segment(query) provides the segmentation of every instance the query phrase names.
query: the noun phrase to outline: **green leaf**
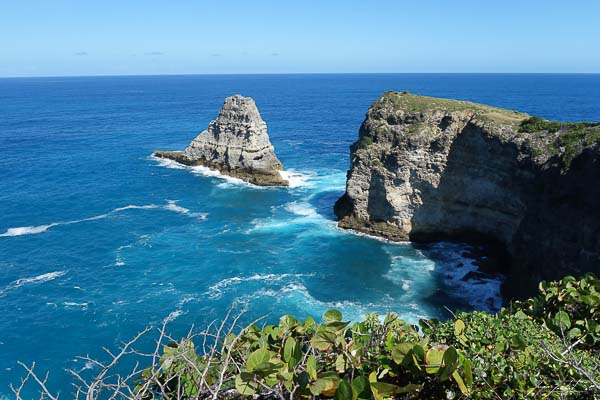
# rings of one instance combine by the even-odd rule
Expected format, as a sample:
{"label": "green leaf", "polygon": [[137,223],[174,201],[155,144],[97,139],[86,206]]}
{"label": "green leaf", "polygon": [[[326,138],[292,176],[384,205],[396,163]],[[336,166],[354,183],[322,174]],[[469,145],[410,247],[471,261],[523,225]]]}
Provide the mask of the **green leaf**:
{"label": "green leaf", "polygon": [[465,359],[463,362],[464,371],[465,379],[466,383],[469,387],[473,385],[472,362],[468,359]]}
{"label": "green leaf", "polygon": [[285,315],[280,318],[279,327],[284,331],[290,331],[292,330],[299,325],[300,325],[299,321],[292,316],[290,315]]}
{"label": "green leaf", "polygon": [[307,329],[311,329],[315,328],[316,324],[315,320],[311,317],[307,317],[304,323],[304,328]]}
{"label": "green leaf", "polygon": [[309,375],[306,371],[302,371],[297,375],[296,382],[300,387],[301,390],[307,387],[309,383],[310,379]]}
{"label": "green leaf", "polygon": [[338,331],[342,330],[348,326],[350,322],[337,321],[333,321],[328,323],[327,322],[327,327],[332,328]]}
{"label": "green leaf", "polygon": [[337,400],[349,400],[353,399],[353,393],[352,388],[349,383],[346,382],[348,381],[342,380],[339,384],[339,385],[335,393],[335,395],[334,399]]}
{"label": "green leaf", "polygon": [[454,371],[452,374],[452,376],[456,383],[457,383],[462,394],[466,395],[469,393],[468,389],[465,384],[463,380],[459,374],[458,375],[458,371]]}
{"label": "green leaf", "polygon": [[258,386],[255,382],[252,381],[252,374],[243,373],[236,376],[235,381],[235,386],[237,391],[242,395],[254,395]]}
{"label": "green leaf", "polygon": [[571,326],[571,322],[569,316],[566,312],[562,311],[560,311],[554,315],[554,323],[558,329],[562,328],[564,330],[568,330]]}
{"label": "green leaf", "polygon": [[526,347],[526,343],[524,338],[519,334],[516,334],[516,335],[512,337],[511,342],[512,346],[515,348],[519,349],[523,349]]}
{"label": "green leaf", "polygon": [[341,374],[345,372],[349,365],[344,355],[340,353],[336,359],[335,364],[336,371],[340,373]]}
{"label": "green leaf", "polygon": [[307,359],[307,363],[306,370],[312,380],[316,380],[317,378],[317,365],[315,356],[311,354]]}
{"label": "green leaf", "polygon": [[357,376],[352,382],[352,389],[353,395],[352,400],[362,399],[369,399],[371,396],[370,384],[367,378],[363,376]]}
{"label": "green leaf", "polygon": [[384,396],[389,396],[400,393],[400,388],[399,386],[383,382],[371,382],[371,387],[372,391],[379,395]]}
{"label": "green leaf", "polygon": [[285,342],[283,356],[283,361],[288,362],[297,354],[298,346],[296,341],[293,337],[289,337]]}
{"label": "green leaf", "polygon": [[331,310],[326,311],[323,318],[325,323],[327,324],[333,322],[338,322],[342,320],[342,314],[339,310],[333,309],[329,309]]}
{"label": "green leaf", "polygon": [[411,353],[413,348],[414,344],[410,343],[401,343],[397,345],[392,349],[392,358],[395,363],[402,365],[406,365],[407,361],[407,355]]}
{"label": "green leaf", "polygon": [[251,372],[259,365],[266,363],[271,359],[271,354],[268,350],[264,349],[258,349],[249,355],[246,364],[246,369]]}
{"label": "green leaf", "polygon": [[528,319],[528,317],[523,311],[519,310],[514,314],[514,318],[523,320]]}
{"label": "green leaf", "polygon": [[313,347],[318,350],[323,351],[327,351],[331,349],[335,343],[337,337],[335,333],[330,331],[320,331],[315,334],[312,338],[310,342]]}
{"label": "green leaf", "polygon": [[444,351],[435,349],[431,349],[427,351],[425,358],[426,368],[426,372],[429,374],[437,374],[439,371],[442,364],[443,357],[444,355]]}
{"label": "green leaf", "polygon": [[440,380],[443,381],[447,380],[452,373],[457,369],[459,361],[459,357],[458,353],[454,347],[450,347],[443,353],[443,366],[440,372]]}
{"label": "green leaf", "polygon": [[576,327],[570,330],[568,334],[569,339],[572,339],[581,337],[582,333],[581,329],[580,329]]}
{"label": "green leaf", "polygon": [[340,378],[335,375],[327,375],[317,379],[310,387],[311,393],[316,396],[322,395],[323,396],[330,397],[334,395],[338,385]]}
{"label": "green leaf", "polygon": [[383,382],[371,382],[371,386],[372,390],[377,391],[378,395],[389,396],[397,394],[406,393],[412,392],[421,388],[421,385],[414,384],[410,384],[403,386],[399,386]]}
{"label": "green leaf", "polygon": [[465,328],[466,327],[464,322],[460,319],[458,319],[455,321],[454,328],[454,332],[455,336],[459,336],[464,332]]}
{"label": "green leaf", "polygon": [[252,372],[259,373],[262,375],[268,375],[277,372],[277,371],[281,366],[281,364],[277,364],[270,362],[264,362],[257,365],[253,368]]}
{"label": "green leaf", "polygon": [[425,351],[423,347],[421,345],[417,344],[418,345],[414,345],[412,351],[415,356],[417,360],[422,361],[425,359]]}
{"label": "green leaf", "polygon": [[372,371],[369,375],[368,379],[370,383],[377,382],[377,373],[376,371]]}

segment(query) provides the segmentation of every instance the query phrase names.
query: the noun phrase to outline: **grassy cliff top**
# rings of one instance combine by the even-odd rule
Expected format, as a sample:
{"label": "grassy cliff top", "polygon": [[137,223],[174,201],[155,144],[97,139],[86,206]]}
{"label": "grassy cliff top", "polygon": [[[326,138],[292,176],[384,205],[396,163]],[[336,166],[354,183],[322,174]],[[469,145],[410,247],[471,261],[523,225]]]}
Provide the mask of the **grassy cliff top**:
{"label": "grassy cliff top", "polygon": [[475,113],[478,120],[488,122],[498,127],[508,127],[519,136],[528,140],[534,148],[534,153],[539,154],[547,153],[548,157],[559,154],[564,166],[568,167],[573,160],[584,148],[600,144],[600,122],[567,122],[551,121],[538,117],[533,117],[525,113],[466,101],[448,99],[417,95],[406,92],[388,91],[372,105],[372,110],[378,110],[386,113],[400,110],[409,113],[432,113],[438,111],[448,112],[471,111]]}
{"label": "grassy cliff top", "polygon": [[517,124],[530,117],[528,114],[506,109],[498,108],[472,102],[416,95],[411,93],[405,92],[387,91],[374,105],[374,107],[391,105],[394,108],[400,108],[408,112],[457,111],[466,111],[470,110],[477,113],[481,117],[490,120],[506,123]]}

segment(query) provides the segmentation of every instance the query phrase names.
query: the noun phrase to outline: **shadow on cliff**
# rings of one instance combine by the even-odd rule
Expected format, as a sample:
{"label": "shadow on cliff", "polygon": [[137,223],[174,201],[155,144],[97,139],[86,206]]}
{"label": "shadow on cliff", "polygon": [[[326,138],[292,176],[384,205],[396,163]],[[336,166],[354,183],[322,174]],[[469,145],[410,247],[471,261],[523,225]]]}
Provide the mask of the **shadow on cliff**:
{"label": "shadow on cliff", "polygon": [[507,298],[522,298],[535,294],[538,281],[556,279],[568,274],[580,275],[585,271],[600,272],[600,188],[600,164],[598,151],[588,149],[578,156],[566,171],[561,172],[560,161],[556,157],[540,167],[521,153],[514,142],[501,142],[496,136],[491,136],[474,124],[468,124],[451,145],[445,169],[437,186],[426,184],[416,187],[421,193],[422,206],[416,209],[412,218],[413,229],[409,239],[419,242],[449,240],[485,245],[488,258],[481,266],[488,272],[498,271],[509,275],[502,291]]}

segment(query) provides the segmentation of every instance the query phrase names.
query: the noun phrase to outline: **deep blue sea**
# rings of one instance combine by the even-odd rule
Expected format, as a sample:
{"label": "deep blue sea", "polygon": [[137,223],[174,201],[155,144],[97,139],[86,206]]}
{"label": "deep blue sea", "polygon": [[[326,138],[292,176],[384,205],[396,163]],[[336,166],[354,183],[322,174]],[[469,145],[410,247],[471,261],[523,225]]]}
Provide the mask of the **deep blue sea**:
{"label": "deep blue sea", "polygon": [[[273,75],[98,77],[0,79],[0,395],[10,396],[8,385],[23,374],[15,360],[36,361],[41,369],[51,369],[50,387],[70,391],[64,368],[80,371],[91,367],[74,358],[79,355],[101,356],[101,346],[114,348],[146,326],[170,319],[170,333],[182,337],[192,323],[201,326],[223,315],[233,303],[248,305],[247,320],[269,313],[271,321],[285,313],[318,317],[330,307],[340,308],[349,319],[359,319],[367,311],[395,311],[411,322],[423,317],[447,318],[449,309],[497,309],[501,303],[499,292],[500,277],[468,282],[460,279],[475,268],[463,252],[469,246],[441,243],[417,248],[409,244],[394,244],[336,229],[331,208],[344,189],[350,146],[370,104],[386,90],[406,90],[420,94],[476,101],[560,120],[600,120],[600,75],[379,74],[375,75]],[[202,168],[185,168],[149,157],[154,149],[182,149],[216,117],[225,97],[237,93],[254,98],[265,121],[274,147],[293,183],[290,188],[260,188],[228,180]]]}

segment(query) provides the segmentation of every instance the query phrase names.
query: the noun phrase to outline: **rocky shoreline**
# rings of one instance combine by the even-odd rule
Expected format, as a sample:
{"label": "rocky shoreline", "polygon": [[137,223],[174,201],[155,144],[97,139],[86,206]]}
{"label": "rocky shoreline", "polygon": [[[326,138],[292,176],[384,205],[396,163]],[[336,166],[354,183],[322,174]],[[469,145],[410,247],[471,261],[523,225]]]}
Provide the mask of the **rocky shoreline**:
{"label": "rocky shoreline", "polygon": [[467,102],[419,96],[404,92],[387,92],[369,110],[359,132],[359,140],[351,146],[351,166],[348,172],[346,192],[334,206],[340,227],[399,241],[409,240],[419,242],[446,240],[485,244],[491,255],[484,263],[509,274],[504,293],[509,297],[523,297],[532,293],[540,280],[556,279],[567,274],[580,275],[586,271],[600,272],[600,181],[600,125],[588,123],[562,123],[547,121],[518,112]]}

